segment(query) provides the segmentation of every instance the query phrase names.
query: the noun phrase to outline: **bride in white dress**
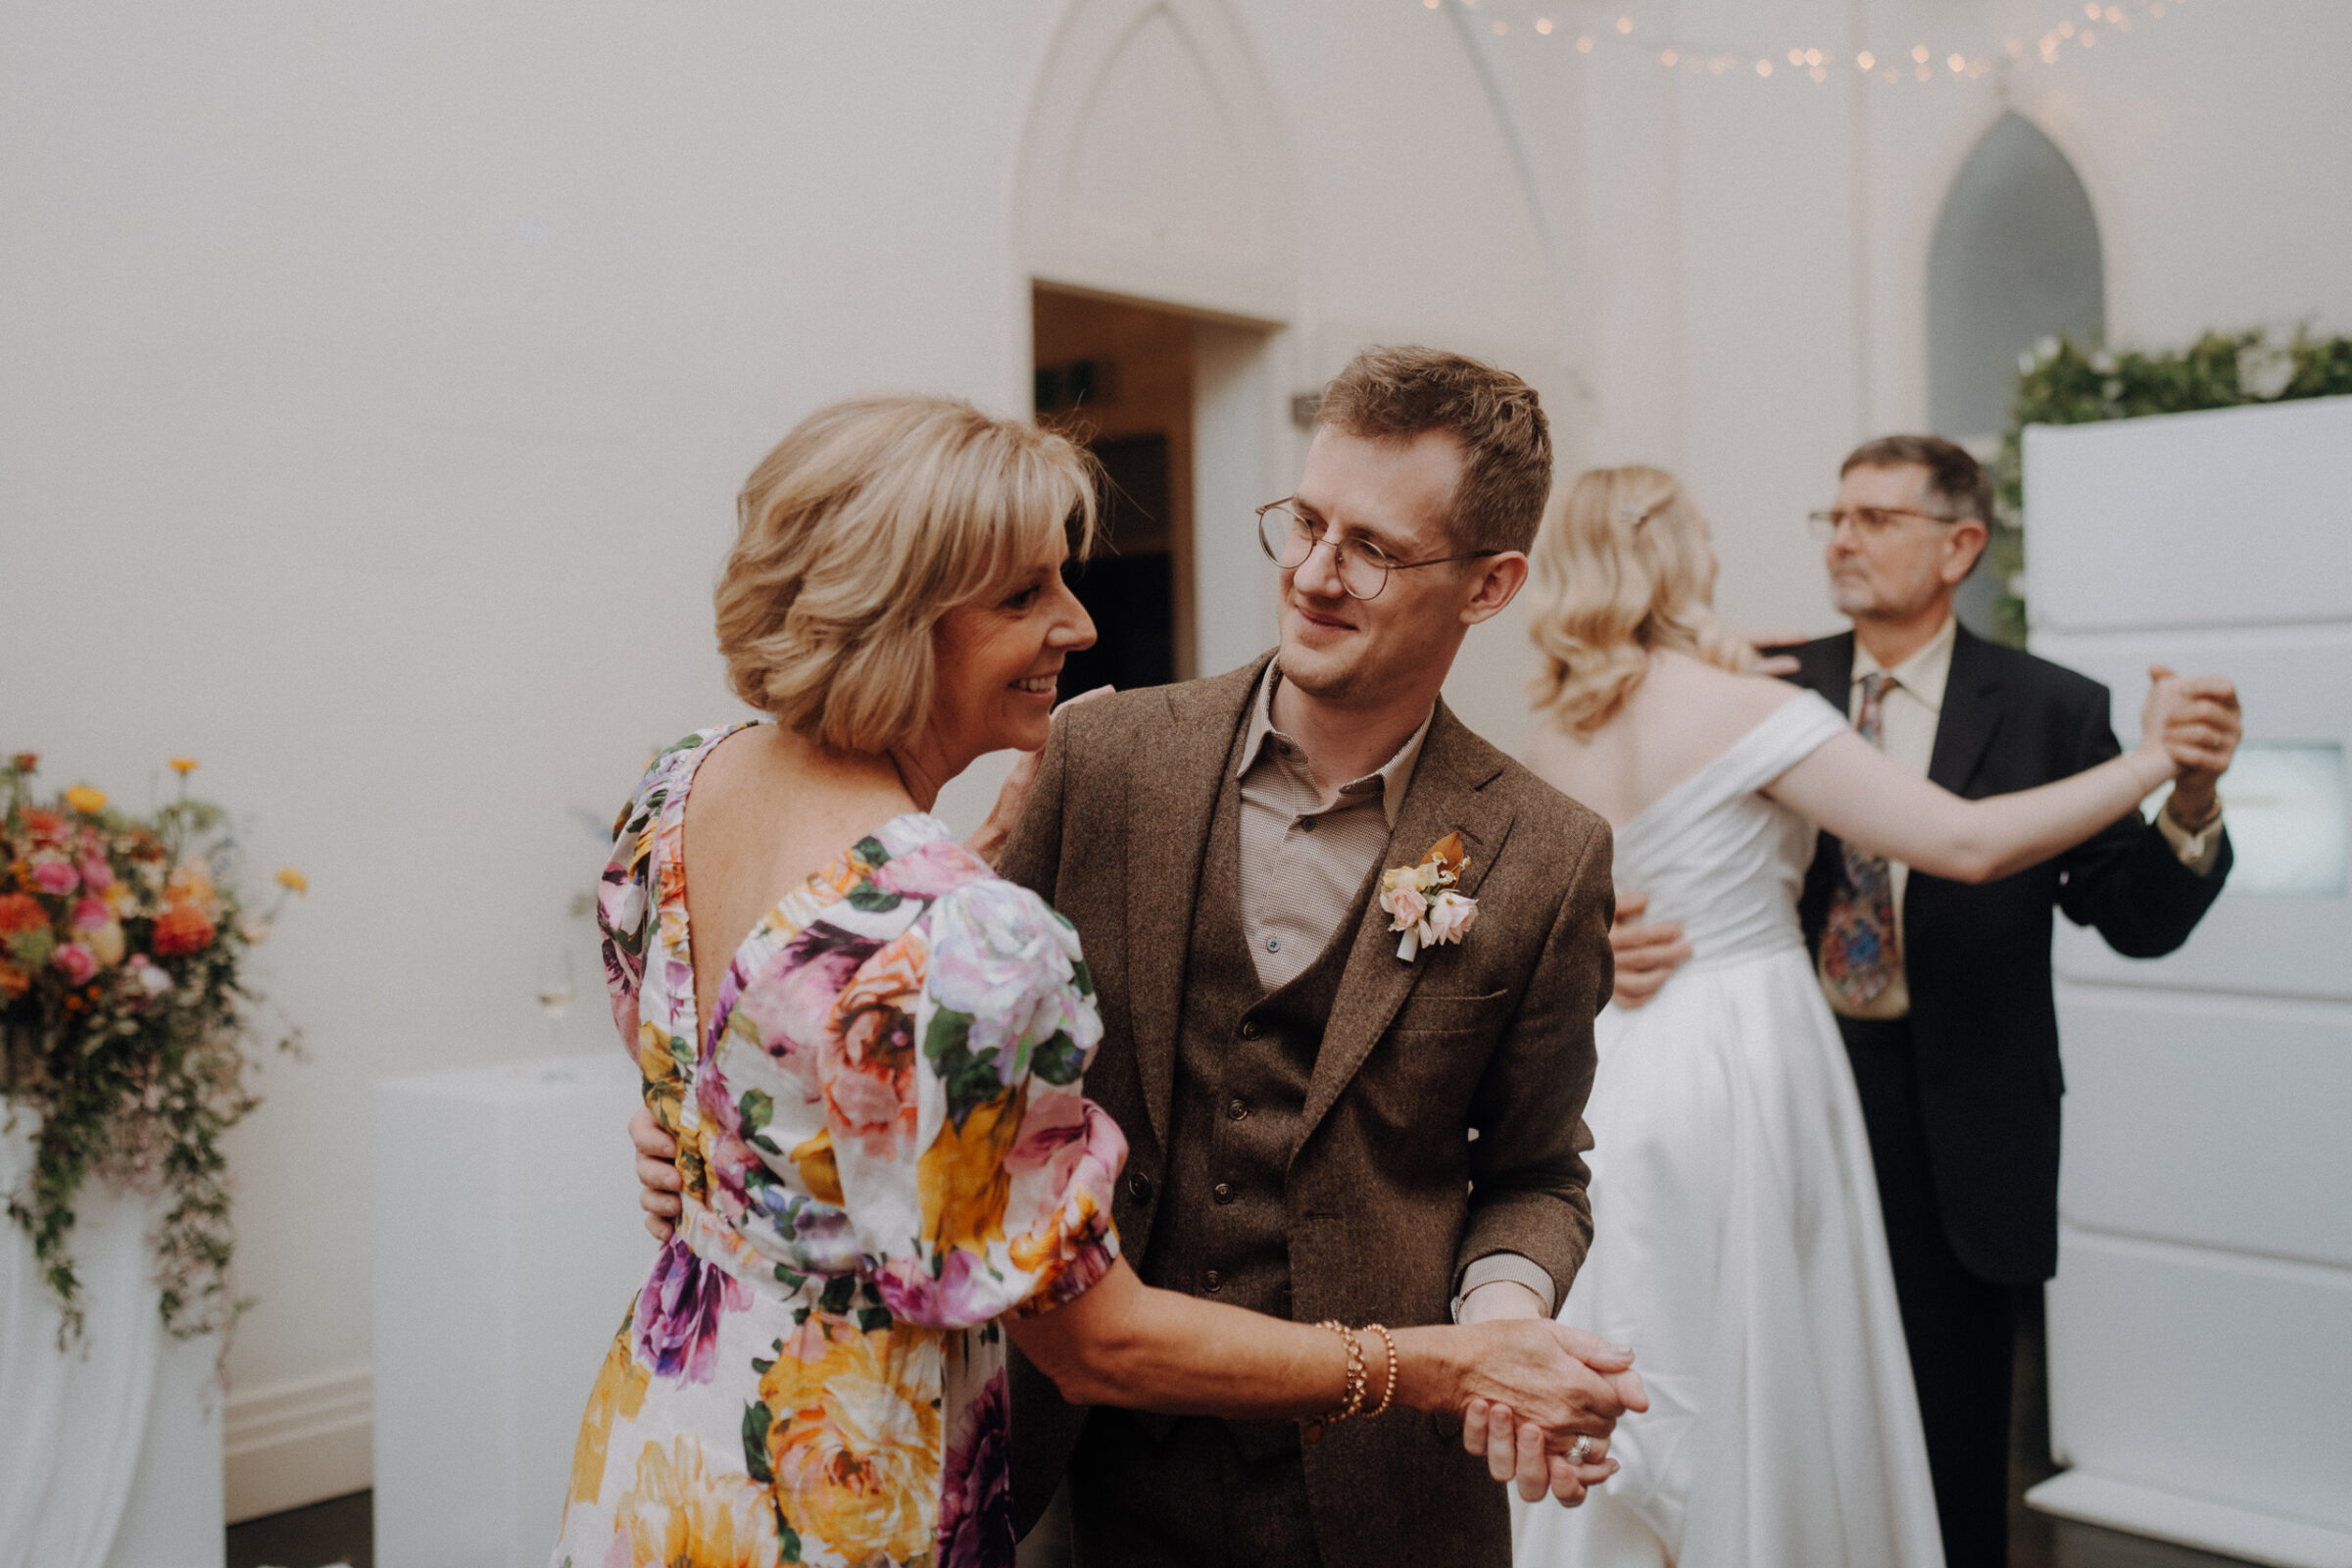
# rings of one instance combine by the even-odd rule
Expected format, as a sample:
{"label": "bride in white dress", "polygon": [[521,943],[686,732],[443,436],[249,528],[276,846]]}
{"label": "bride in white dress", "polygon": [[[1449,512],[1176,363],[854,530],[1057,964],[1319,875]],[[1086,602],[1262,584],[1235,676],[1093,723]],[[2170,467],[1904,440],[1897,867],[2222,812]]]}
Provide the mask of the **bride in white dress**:
{"label": "bride in white dress", "polygon": [[1717,566],[1705,523],[1668,473],[1638,467],[1587,472],[1555,504],[1535,550],[1534,636],[1550,660],[1530,765],[1614,824],[1618,885],[1650,894],[1650,917],[1681,921],[1692,955],[1648,1006],[1601,1014],[1598,1074],[1589,1106],[1594,1243],[1559,1317],[1636,1349],[1652,1409],[1621,1424],[1609,1450],[1623,1470],[1575,1511],[1538,1504],[1522,1514],[1519,1568],[1938,1568],[1942,1560],[1933,1493],[1860,1110],[1841,1043],[1804,945],[1795,905],[1818,822],[1857,847],[1958,881],[1990,880],[2040,860],[2116,820],[2176,771],[2155,738],[2176,696],[2168,681],[2150,691],[2141,748],[2066,781],[2020,794],[1968,803],[1901,769],[1815,695],[1751,671],[1755,655],[1717,626],[1709,605]]}

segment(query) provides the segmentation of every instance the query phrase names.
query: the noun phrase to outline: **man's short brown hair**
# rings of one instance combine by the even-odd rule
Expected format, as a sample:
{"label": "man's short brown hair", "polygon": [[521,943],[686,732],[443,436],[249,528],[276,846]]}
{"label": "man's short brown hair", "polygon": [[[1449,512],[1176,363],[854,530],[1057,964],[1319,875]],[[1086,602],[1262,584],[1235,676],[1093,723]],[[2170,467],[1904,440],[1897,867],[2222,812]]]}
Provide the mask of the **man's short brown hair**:
{"label": "man's short brown hair", "polygon": [[1464,550],[1527,551],[1536,537],[1551,482],[1552,451],[1547,422],[1535,389],[1516,375],[1463,356],[1409,346],[1366,348],[1325,387],[1316,414],[1317,423],[1365,439],[1409,439],[1431,431],[1450,432],[1464,447],[1464,467],[1450,504],[1447,529]]}
{"label": "man's short brown hair", "polygon": [[1838,471],[1841,478],[1856,467],[1925,466],[1929,474],[1928,489],[1950,511],[1953,520],[1976,518],[1990,528],[1996,519],[1992,482],[1977,460],[1957,444],[1934,435],[1891,435],[1863,444],[1847,456]]}

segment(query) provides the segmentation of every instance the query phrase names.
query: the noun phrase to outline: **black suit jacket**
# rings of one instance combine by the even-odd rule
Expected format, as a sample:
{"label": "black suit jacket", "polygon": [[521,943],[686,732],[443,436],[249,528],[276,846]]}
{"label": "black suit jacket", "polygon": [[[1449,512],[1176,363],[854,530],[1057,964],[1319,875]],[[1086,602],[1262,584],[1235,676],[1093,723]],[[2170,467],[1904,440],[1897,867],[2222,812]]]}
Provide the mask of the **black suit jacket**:
{"label": "black suit jacket", "polygon": [[[2134,957],[2162,956],[2180,947],[2220,892],[2232,858],[2226,833],[2213,873],[2201,876],[2185,867],[2158,829],[2133,813],[2057,858],[1999,880],[1971,886],[1912,871],[1904,898],[1905,965],[1925,1140],[1940,1209],[1953,1249],[1970,1271],[1994,1284],[2027,1285],[2048,1279],[2057,1268],[2056,1200],[2063,1084],[2051,977],[2053,910],[2097,929],[2116,953]],[[1957,634],[1929,774],[1931,781],[1969,799],[2013,792],[2064,778],[2118,755],[2106,687],[2061,666],[1960,630]],[[1850,632],[1801,645],[1797,680],[1847,712],[1855,642]],[[1824,832],[1799,906],[1807,939],[1816,952],[1841,864],[1841,842]]]}

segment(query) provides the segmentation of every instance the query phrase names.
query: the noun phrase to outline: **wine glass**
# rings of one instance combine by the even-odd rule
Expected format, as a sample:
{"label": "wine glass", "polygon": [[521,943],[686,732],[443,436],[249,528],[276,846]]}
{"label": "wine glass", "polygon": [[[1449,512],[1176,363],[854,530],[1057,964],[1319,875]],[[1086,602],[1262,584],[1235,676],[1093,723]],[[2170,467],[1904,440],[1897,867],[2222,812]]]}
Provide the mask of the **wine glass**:
{"label": "wine glass", "polygon": [[560,1051],[563,1043],[562,1021],[574,1000],[575,990],[573,956],[567,946],[543,951],[536,971],[535,1000],[548,1020],[550,1050]]}

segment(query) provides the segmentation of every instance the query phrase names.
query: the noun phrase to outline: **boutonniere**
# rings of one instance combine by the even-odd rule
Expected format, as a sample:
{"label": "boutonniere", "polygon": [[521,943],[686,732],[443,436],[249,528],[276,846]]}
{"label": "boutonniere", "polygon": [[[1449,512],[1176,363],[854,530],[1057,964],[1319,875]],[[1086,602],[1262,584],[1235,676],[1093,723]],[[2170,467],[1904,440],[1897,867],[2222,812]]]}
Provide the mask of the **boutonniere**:
{"label": "boutonniere", "polygon": [[1381,878],[1380,907],[1392,917],[1391,930],[1402,933],[1397,950],[1398,959],[1413,961],[1422,946],[1457,942],[1477,917],[1477,901],[1454,890],[1469,865],[1458,830],[1436,843],[1418,864],[1385,869]]}

